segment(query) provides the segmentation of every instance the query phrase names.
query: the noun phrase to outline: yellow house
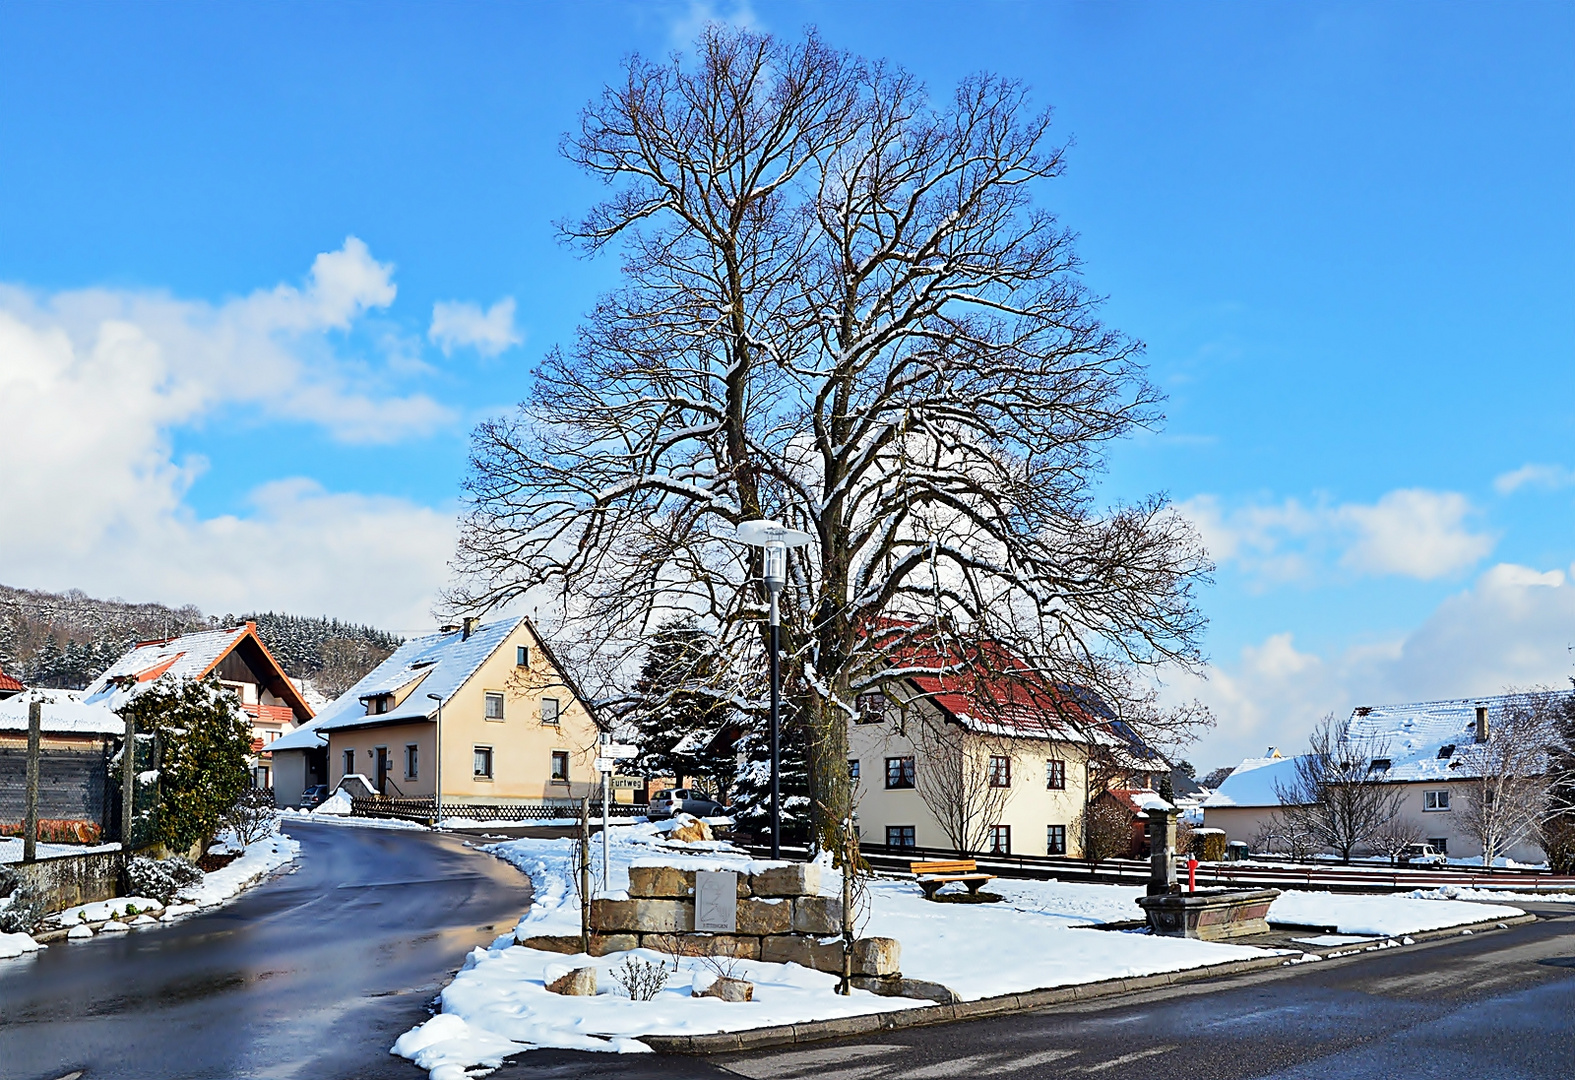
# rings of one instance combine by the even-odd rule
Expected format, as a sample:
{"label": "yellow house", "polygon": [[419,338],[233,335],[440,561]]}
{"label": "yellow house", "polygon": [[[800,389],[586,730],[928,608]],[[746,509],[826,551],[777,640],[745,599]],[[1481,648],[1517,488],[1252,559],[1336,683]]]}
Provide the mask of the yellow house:
{"label": "yellow house", "polygon": [[477,620],[408,642],[320,714],[315,722],[273,743],[276,798],[282,806],[298,803],[305,788],[323,782],[332,790],[348,775],[359,775],[375,790],[390,797],[431,799],[440,781],[444,806],[471,804],[548,804],[571,801],[600,792],[600,775],[593,765],[602,729],[571,678],[526,617],[483,623]]}

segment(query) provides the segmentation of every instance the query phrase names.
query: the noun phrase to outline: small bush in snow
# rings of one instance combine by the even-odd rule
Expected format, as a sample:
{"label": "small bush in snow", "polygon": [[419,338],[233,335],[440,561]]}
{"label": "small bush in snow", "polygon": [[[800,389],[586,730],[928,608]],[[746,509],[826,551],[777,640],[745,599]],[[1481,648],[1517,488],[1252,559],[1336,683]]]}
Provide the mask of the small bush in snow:
{"label": "small bush in snow", "polygon": [[203,878],[202,871],[190,860],[177,856],[162,861],[140,856],[130,860],[127,866],[128,891],[134,895],[152,897],[166,904],[171,903],[182,889],[200,882]]}
{"label": "small bush in snow", "polygon": [[651,1001],[666,986],[670,973],[666,965],[653,962],[631,955],[626,957],[623,963],[612,971],[612,978],[625,989],[631,999],[637,1001]]}
{"label": "small bush in snow", "polygon": [[32,888],[19,883],[18,875],[9,868],[0,866],[0,894],[6,894],[9,898],[0,909],[0,933],[31,933],[42,920],[45,914],[43,896]]}
{"label": "small bush in snow", "polygon": [[272,790],[267,788],[249,787],[244,789],[234,805],[225,816],[225,823],[234,834],[238,843],[244,847],[263,839],[275,832],[278,817]]}

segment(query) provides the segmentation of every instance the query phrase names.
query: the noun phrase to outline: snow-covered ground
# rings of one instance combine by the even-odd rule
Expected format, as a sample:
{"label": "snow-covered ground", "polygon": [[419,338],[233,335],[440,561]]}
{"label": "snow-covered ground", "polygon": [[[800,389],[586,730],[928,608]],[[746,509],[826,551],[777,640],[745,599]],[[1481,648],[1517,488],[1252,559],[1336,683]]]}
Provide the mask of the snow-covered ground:
{"label": "snow-covered ground", "polygon": [[[119,850],[119,843],[109,843],[92,846],[40,843],[37,846],[37,857],[42,858],[56,856],[105,852]],[[24,842],[21,837],[0,839],[0,864],[21,862],[24,852]]]}
{"label": "snow-covered ground", "polygon": [[304,811],[291,808],[280,809],[281,821],[296,820],[359,827],[405,830],[427,831],[428,827],[420,823],[396,819],[358,817],[332,812]]}
{"label": "snow-covered ground", "polygon": [[1523,911],[1512,907],[1443,898],[1420,898],[1416,895],[1359,895],[1294,891],[1283,892],[1270,908],[1270,921],[1307,925],[1335,926],[1338,934],[1402,935],[1521,915]]}
{"label": "snow-covered ground", "polygon": [[1555,892],[1517,892],[1503,888],[1477,888],[1450,885],[1430,890],[1415,890],[1407,894],[1410,898],[1434,900],[1507,901],[1514,903],[1560,903],[1575,904],[1575,891]]}

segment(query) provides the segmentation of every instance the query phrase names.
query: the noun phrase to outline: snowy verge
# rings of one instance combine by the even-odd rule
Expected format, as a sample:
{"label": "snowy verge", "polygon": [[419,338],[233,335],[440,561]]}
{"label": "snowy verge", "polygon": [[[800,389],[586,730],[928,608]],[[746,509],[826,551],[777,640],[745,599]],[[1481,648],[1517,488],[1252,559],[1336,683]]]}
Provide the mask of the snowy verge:
{"label": "snowy verge", "polygon": [[19,933],[0,933],[0,959],[7,959],[37,951],[45,947],[28,934]]}
{"label": "snowy verge", "polygon": [[1293,891],[1283,892],[1270,907],[1269,918],[1271,922],[1336,927],[1336,933],[1392,936],[1440,929],[1523,915],[1519,908],[1422,895],[1364,895]]}
{"label": "snowy verge", "polygon": [[1508,901],[1514,903],[1554,903],[1575,904],[1575,891],[1553,892],[1517,892],[1494,888],[1477,888],[1448,885],[1429,890],[1418,889],[1406,894],[1410,898],[1435,900],[1498,901]]}
{"label": "snowy verge", "polygon": [[374,818],[332,814],[318,814],[314,811],[306,811],[290,808],[284,808],[279,811],[281,823],[290,822],[306,822],[357,827],[405,830],[428,831],[428,827],[420,823],[396,819]]}
{"label": "snowy verge", "polygon": [[222,904],[296,858],[300,849],[299,841],[279,833],[275,833],[244,848],[240,856],[222,868],[205,874],[202,882],[181,892],[180,899],[204,908]]}

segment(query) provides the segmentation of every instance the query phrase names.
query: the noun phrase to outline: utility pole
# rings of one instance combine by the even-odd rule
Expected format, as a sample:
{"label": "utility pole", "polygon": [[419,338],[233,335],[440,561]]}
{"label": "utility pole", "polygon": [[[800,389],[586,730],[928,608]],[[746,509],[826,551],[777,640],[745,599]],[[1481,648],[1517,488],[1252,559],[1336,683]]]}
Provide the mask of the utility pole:
{"label": "utility pole", "polygon": [[26,799],[23,861],[28,863],[35,862],[38,825],[38,812],[42,702],[35,697],[30,703],[26,765]]}

